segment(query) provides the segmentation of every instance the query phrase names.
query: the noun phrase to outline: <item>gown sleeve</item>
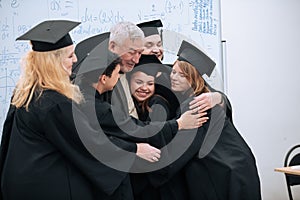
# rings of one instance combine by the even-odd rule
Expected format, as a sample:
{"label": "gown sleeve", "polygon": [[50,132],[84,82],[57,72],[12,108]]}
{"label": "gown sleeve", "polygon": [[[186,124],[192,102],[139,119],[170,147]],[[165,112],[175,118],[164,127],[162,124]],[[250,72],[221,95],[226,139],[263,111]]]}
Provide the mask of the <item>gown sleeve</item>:
{"label": "gown sleeve", "polygon": [[170,105],[167,101],[166,99],[159,95],[154,95],[149,102],[149,107],[151,107],[151,111],[149,112],[149,116],[148,120],[151,121],[158,121],[162,122],[168,120],[169,120],[172,118],[171,114],[171,110]]}
{"label": "gown sleeve", "polygon": [[[2,178],[2,173],[8,149],[9,142],[10,138],[10,135],[14,119],[14,118],[16,107],[12,105],[10,105],[6,118],[4,122],[2,134],[0,150],[0,181]],[[2,190],[0,193],[0,200],[2,200]]]}
{"label": "gown sleeve", "polygon": [[173,136],[177,133],[178,128],[176,120],[171,120],[165,123],[161,122],[157,122],[145,123],[130,116],[122,118],[121,120],[116,118],[113,114],[111,107],[104,110],[102,106],[102,108],[96,108],[97,115],[99,123],[104,132],[109,136],[112,136],[124,139],[128,141],[134,142],[136,143],[140,142],[152,144],[157,144],[156,148],[163,145],[169,141],[172,140]]}
{"label": "gown sleeve", "polygon": [[1,144],[0,165],[1,169],[2,169],[5,158],[6,155],[9,142],[11,130],[12,128],[14,118],[16,107],[12,105],[10,105],[6,118],[4,122],[2,135]]}
{"label": "gown sleeve", "polygon": [[211,90],[209,91],[215,92],[219,92],[222,96],[224,103],[225,106],[224,107],[226,114],[226,115],[231,122],[232,123],[233,123],[232,112],[232,107],[230,102],[228,98],[224,93],[217,90],[211,87],[211,86],[207,84],[207,87]]}
{"label": "gown sleeve", "polygon": [[127,174],[126,172],[119,171],[105,165],[98,160],[103,156],[104,161],[110,162],[111,161],[126,161],[127,166],[123,167],[129,169],[135,158],[131,154],[125,153],[113,145],[100,134],[101,132],[92,128],[84,114],[74,106],[70,105],[70,103],[60,103],[52,108],[47,114],[43,120],[47,127],[45,130],[45,136],[65,157],[68,160],[97,188],[103,191],[109,195],[113,193],[118,187]]}

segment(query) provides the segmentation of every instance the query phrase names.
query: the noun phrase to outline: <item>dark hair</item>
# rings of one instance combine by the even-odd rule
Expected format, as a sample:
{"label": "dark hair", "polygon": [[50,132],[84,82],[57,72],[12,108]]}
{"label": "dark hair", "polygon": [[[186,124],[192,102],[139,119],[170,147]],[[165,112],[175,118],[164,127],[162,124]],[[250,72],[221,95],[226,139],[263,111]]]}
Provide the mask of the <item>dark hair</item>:
{"label": "dark hair", "polygon": [[[111,62],[110,63],[102,74],[103,75],[107,75],[105,76],[111,77],[112,75],[112,73],[115,69],[117,65],[121,63],[121,59],[122,58],[118,57],[116,58]],[[113,56],[115,57],[114,54]]]}
{"label": "dark hair", "polygon": [[86,84],[90,85],[98,82],[99,76],[104,75],[111,77],[112,75],[112,73],[115,69],[117,65],[121,63],[121,58],[115,54],[110,52],[108,55],[107,60],[109,64],[103,71],[103,69],[95,70],[90,71],[83,74],[79,75],[81,81],[80,84]]}

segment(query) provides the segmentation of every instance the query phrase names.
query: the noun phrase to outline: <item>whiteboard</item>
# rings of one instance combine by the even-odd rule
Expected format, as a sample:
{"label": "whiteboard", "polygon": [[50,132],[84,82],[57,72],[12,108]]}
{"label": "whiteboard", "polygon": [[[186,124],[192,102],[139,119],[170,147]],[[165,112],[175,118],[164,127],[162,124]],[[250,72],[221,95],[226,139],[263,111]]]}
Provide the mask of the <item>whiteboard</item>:
{"label": "whiteboard", "polygon": [[105,0],[38,0],[0,0],[0,104],[0,129],[2,134],[3,123],[5,119],[13,89],[20,75],[20,60],[30,48],[28,41],[15,41],[16,38],[26,32],[32,27],[45,20],[50,19],[64,19],[76,21],[80,21],[82,23],[72,31],[71,35],[74,40],[75,44],[86,38],[109,30],[111,26],[121,21],[130,21],[134,23],[138,23],[155,19],[161,19],[163,23],[163,41],[165,52],[164,63],[173,63],[176,58],[176,54],[183,38],[192,42],[207,53],[216,63],[216,68],[210,77],[204,77],[208,83],[216,89],[223,91],[222,70],[221,35],[220,8],[220,4],[219,0],[129,0]]}

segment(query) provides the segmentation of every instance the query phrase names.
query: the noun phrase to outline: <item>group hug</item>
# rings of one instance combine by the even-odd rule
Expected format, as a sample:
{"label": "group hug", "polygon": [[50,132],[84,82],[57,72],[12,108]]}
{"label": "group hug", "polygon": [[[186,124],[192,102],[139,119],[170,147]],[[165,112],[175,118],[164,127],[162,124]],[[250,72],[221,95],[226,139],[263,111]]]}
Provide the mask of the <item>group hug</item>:
{"label": "group hug", "polygon": [[158,19],[137,24],[125,21],[113,25],[108,32],[89,37],[74,45],[70,32],[81,23],[65,20],[46,20],[35,26],[15,40],[29,40],[31,48],[21,61],[21,75],[14,90],[3,127],[0,151],[0,200],[193,200],[261,200],[261,187],[255,158],[249,146],[234,125],[232,117],[232,108],[229,100],[225,94],[211,87],[203,78],[204,73],[209,77],[217,64],[205,52],[190,42],[183,40],[173,63],[164,63],[164,53],[162,36],[163,26],[162,21]]}

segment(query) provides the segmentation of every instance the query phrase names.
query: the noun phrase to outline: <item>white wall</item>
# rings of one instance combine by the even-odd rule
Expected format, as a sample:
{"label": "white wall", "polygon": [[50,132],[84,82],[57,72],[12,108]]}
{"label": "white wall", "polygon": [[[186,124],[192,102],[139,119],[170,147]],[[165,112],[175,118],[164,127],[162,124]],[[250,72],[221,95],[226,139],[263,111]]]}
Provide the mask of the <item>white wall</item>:
{"label": "white wall", "polygon": [[[278,172],[274,172],[274,168],[282,166],[285,154],[290,147],[300,142],[300,49],[300,0],[266,0],[262,1],[258,0],[244,0],[240,1],[232,0],[223,0],[221,4],[222,28],[222,39],[226,39],[227,53],[227,59],[228,95],[233,106],[234,123],[251,147],[256,157],[262,186],[262,194],[264,200],[281,200],[288,199],[285,182],[284,175]],[[298,195],[296,199],[300,199],[300,189],[298,186],[295,191]]]}

